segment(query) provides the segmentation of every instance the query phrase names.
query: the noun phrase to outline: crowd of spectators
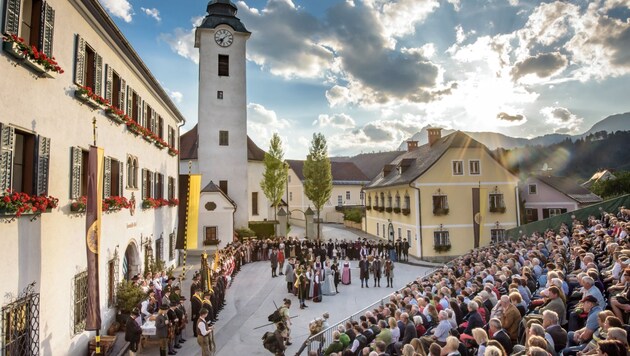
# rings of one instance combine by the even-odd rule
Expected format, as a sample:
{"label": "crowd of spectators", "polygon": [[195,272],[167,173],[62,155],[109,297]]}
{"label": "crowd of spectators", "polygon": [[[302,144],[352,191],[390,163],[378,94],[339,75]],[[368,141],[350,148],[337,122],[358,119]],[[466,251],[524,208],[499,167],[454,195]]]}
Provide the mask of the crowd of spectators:
{"label": "crowd of spectators", "polygon": [[496,356],[519,355],[549,356],[564,355],[591,355],[626,356],[628,349],[628,316],[630,312],[630,211],[622,208],[617,214],[605,213],[598,217],[592,216],[584,221],[574,220],[570,225],[566,224],[521,238],[476,249],[439,269],[427,277],[419,278],[391,296],[389,302],[364,314],[358,320],[339,325],[331,340],[311,354],[334,355],[429,355]]}

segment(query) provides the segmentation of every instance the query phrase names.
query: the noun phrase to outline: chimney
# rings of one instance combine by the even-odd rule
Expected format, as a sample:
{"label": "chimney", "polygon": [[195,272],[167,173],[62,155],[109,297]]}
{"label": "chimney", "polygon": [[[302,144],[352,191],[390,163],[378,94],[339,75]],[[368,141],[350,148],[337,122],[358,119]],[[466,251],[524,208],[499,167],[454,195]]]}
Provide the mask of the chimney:
{"label": "chimney", "polygon": [[386,177],[395,167],[395,165],[389,164],[385,164],[383,168],[383,177]]}
{"label": "chimney", "polygon": [[418,148],[418,141],[409,140],[408,142],[407,140],[407,152],[410,152]]}
{"label": "chimney", "polygon": [[428,134],[428,138],[429,146],[432,147],[436,141],[437,142],[440,138],[441,140],[441,128],[428,128],[427,130]]}

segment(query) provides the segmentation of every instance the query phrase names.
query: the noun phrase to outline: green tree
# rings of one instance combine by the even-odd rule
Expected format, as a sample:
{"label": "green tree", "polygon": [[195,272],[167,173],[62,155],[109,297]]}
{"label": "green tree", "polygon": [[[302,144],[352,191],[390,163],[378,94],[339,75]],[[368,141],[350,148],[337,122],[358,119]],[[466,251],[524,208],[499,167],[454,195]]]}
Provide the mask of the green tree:
{"label": "green tree", "polygon": [[604,181],[598,181],[591,187],[591,191],[604,199],[611,199],[626,194],[630,194],[630,171],[623,171],[614,173],[617,179],[613,179]]}
{"label": "green tree", "polygon": [[317,240],[320,240],[320,212],[325,203],[329,200],[332,190],[332,181],[331,164],[328,156],[326,139],[322,133],[314,133],[308,155],[303,167],[304,185],[305,194],[314,205],[317,215]]}
{"label": "green tree", "polygon": [[274,220],[276,220],[277,208],[281,201],[285,191],[287,181],[288,167],[284,160],[284,152],[281,140],[278,134],[274,133],[270,141],[270,146],[268,152],[265,153],[264,161],[263,161],[265,168],[262,181],[260,183],[261,188],[274,209]]}

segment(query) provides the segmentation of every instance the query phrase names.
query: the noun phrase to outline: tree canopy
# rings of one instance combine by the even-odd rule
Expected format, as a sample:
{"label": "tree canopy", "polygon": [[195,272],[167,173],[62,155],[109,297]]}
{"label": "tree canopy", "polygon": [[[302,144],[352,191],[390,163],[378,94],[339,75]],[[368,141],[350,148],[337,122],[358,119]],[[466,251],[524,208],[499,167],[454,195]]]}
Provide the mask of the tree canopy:
{"label": "tree canopy", "polygon": [[304,185],[305,194],[309,200],[313,203],[317,214],[317,238],[319,241],[319,237],[320,212],[324,205],[330,198],[332,191],[332,179],[331,164],[328,155],[326,138],[320,133],[315,133],[311,142],[308,155],[303,167]]}

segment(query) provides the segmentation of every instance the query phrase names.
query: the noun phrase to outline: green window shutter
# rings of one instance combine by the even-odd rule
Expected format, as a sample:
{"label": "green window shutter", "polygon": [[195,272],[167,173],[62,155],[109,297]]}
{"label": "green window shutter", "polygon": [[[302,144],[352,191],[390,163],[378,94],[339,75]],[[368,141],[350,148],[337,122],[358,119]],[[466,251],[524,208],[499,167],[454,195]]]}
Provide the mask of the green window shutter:
{"label": "green window shutter", "polygon": [[142,101],[141,120],[141,126],[145,127],[149,127],[149,123],[147,122],[148,118],[148,114],[147,116],[148,110],[148,106],[146,102],[144,101]]}
{"label": "green window shutter", "polygon": [[143,123],[143,111],[144,107],[142,99],[138,96],[137,105],[137,122],[140,126],[144,126]]}
{"label": "green window shutter", "polygon": [[110,65],[106,65],[105,74],[105,78],[106,80],[105,85],[105,89],[104,98],[109,101],[112,105],[116,106],[118,104],[112,102],[113,94],[113,70]]}
{"label": "green window shutter", "polygon": [[40,49],[49,57],[53,57],[53,40],[54,26],[55,12],[53,8],[46,2],[42,5],[41,14],[40,44]]}
{"label": "green window shutter", "polygon": [[70,199],[77,199],[81,197],[81,183],[82,161],[82,149],[79,147],[72,147],[71,168],[71,190]]}
{"label": "green window shutter", "polygon": [[86,42],[81,36],[77,35],[76,51],[75,58],[75,83],[80,86],[84,86],[85,80],[85,56]]}
{"label": "green window shutter", "polygon": [[17,35],[19,31],[20,17],[20,10],[21,0],[5,0],[5,8],[4,25],[2,31],[6,34],[13,34]]}
{"label": "green window shutter", "polygon": [[118,189],[120,196],[123,196],[124,183],[123,176],[124,166],[124,162],[119,162],[119,185]]}
{"label": "green window shutter", "polygon": [[133,91],[130,86],[127,86],[127,112],[126,114],[131,118],[132,118],[133,108]]}
{"label": "green window shutter", "polygon": [[13,127],[6,125],[0,123],[0,190],[5,191],[12,188],[12,180],[13,158],[15,146],[15,131]]}
{"label": "green window shutter", "polygon": [[126,82],[121,77],[120,82],[120,88],[116,88],[113,90],[119,90],[119,96],[120,102],[118,103],[114,103],[112,104],[118,105],[119,110],[126,110]]}
{"label": "green window shutter", "polygon": [[143,200],[147,198],[148,196],[148,190],[147,183],[148,185],[147,178],[147,170],[143,169],[142,170],[142,193],[142,198]]}
{"label": "green window shutter", "polygon": [[102,56],[101,56],[97,53],[95,53],[95,69],[94,73],[95,73],[94,89],[94,93],[98,95],[103,95],[102,86],[103,88],[103,61]]}
{"label": "green window shutter", "polygon": [[36,167],[37,171],[36,176],[36,184],[35,191],[37,195],[48,195],[49,168],[50,160],[50,139],[42,136],[37,136],[37,157],[36,161],[37,163]]}
{"label": "green window shutter", "polygon": [[110,157],[105,157],[104,160],[104,170],[103,191],[103,197],[107,198],[107,197],[111,196],[111,184],[112,162]]}

